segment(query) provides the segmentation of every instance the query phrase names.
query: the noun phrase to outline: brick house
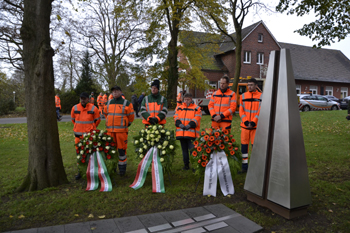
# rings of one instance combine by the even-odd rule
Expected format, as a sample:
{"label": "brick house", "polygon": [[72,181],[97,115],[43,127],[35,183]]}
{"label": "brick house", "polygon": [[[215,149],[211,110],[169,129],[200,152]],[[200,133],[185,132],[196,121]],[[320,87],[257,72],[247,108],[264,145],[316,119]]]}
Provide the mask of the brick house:
{"label": "brick house", "polygon": [[[326,94],[333,95],[338,98],[348,96],[350,85],[350,62],[340,50],[322,49],[315,49],[311,47],[285,43],[281,43],[276,40],[262,20],[243,29],[242,30],[242,48],[241,75],[243,83],[248,76],[249,76],[257,79],[261,88],[266,78],[266,72],[269,59],[269,55],[272,50],[279,50],[282,48],[290,49],[297,90],[297,93],[303,93],[311,91],[316,94]],[[235,62],[235,46],[229,38],[224,38],[220,46],[220,53],[213,54],[214,59],[213,64],[209,64],[201,69],[211,86],[216,89],[219,87],[219,80],[226,73],[230,78],[234,78]],[[194,89],[190,91],[195,98],[205,98],[206,90]],[[204,33],[194,32],[199,36]]]}

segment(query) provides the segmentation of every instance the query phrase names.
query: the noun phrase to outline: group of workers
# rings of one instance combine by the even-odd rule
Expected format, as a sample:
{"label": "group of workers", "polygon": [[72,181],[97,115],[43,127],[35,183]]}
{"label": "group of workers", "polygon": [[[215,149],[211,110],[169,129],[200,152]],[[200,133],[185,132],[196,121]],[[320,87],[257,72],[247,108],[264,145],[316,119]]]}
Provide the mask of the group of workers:
{"label": "group of workers", "polygon": [[[119,86],[115,86],[111,88],[111,98],[107,100],[107,95],[100,94],[97,99],[98,108],[90,101],[94,94],[81,93],[79,103],[72,107],[71,114],[71,119],[74,125],[75,145],[79,142],[84,133],[87,133],[97,128],[101,120],[100,116],[103,115],[106,119],[106,127],[108,135],[112,136],[116,145],[119,155],[118,169],[121,176],[125,176],[127,164],[127,158],[126,154],[128,139],[128,129],[134,120],[135,107],[139,108],[143,123],[146,127],[157,124],[162,125],[166,125],[166,116],[168,112],[168,106],[167,99],[159,93],[160,84],[159,80],[154,80],[151,85],[151,94],[143,97],[139,107],[125,99]],[[189,151],[193,146],[193,140],[199,137],[200,123],[202,115],[201,108],[194,103],[191,94],[182,92],[180,98],[177,98],[177,105],[174,117],[176,129],[176,137],[180,142],[182,149],[184,166],[183,170],[189,170]],[[241,135],[242,161],[242,173],[247,172],[248,166],[248,145],[250,140],[253,145],[261,102],[261,93],[257,91],[257,81],[253,78],[248,81],[248,92],[244,93],[241,98],[239,111],[241,119],[241,123],[242,131]],[[220,88],[213,93],[208,107],[211,115],[211,126],[225,129],[231,131],[232,118],[237,105],[235,92],[229,89],[229,77],[223,76],[220,81]],[[80,174],[77,174],[76,179],[80,179]]]}

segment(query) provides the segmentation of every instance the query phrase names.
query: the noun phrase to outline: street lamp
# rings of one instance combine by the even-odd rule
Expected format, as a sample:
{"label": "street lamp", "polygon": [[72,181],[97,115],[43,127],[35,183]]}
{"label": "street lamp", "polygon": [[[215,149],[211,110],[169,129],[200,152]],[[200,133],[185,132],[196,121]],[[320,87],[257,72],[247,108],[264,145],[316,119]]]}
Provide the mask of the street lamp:
{"label": "street lamp", "polygon": [[13,101],[15,104],[15,93],[17,92],[13,91],[14,97]]}

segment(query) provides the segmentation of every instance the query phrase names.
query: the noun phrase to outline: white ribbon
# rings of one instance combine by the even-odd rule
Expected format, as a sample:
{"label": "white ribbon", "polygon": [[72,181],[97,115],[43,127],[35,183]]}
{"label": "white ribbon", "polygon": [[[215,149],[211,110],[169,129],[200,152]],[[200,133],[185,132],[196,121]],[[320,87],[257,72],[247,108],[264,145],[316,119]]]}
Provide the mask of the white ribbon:
{"label": "white ribbon", "polygon": [[216,197],[217,183],[217,176],[219,179],[221,190],[224,195],[225,196],[229,194],[234,194],[234,187],[230,170],[227,158],[225,152],[215,152],[211,154],[211,158],[209,162],[206,167],[205,172],[203,192],[203,196],[211,195]]}

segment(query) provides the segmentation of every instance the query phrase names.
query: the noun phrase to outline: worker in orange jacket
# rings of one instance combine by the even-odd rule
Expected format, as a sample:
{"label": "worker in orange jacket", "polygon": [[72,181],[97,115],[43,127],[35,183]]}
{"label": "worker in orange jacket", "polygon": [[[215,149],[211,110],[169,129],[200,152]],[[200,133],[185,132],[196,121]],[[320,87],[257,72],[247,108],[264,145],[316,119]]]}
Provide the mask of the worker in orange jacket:
{"label": "worker in orange jacket", "polygon": [[127,146],[128,128],[134,120],[134,112],[133,105],[127,100],[122,98],[122,92],[120,86],[115,86],[111,88],[113,99],[109,100],[107,104],[104,108],[104,113],[106,120],[106,126],[108,134],[113,137],[114,140],[119,153],[119,159],[118,166],[120,175],[123,176],[125,175],[127,164],[127,159],[126,154]]}
{"label": "worker in orange jacket", "polygon": [[106,92],[103,96],[103,100],[105,106],[106,105],[108,101],[107,93]]}
{"label": "worker in orange jacket", "polygon": [[108,101],[112,99],[113,99],[113,97],[112,93],[111,93],[108,98]]}
{"label": "worker in orange jacket", "polygon": [[235,111],[237,105],[236,100],[236,93],[229,89],[228,84],[229,86],[229,78],[225,74],[220,80],[220,89],[214,92],[210,99],[209,105],[208,106],[210,113],[212,117],[212,128],[220,128],[229,130],[231,129],[232,117]]}
{"label": "worker in orange jacket", "polygon": [[[75,140],[75,144],[78,144],[84,133],[89,133],[91,129],[92,130],[95,130],[98,126],[100,122],[100,115],[98,110],[96,106],[90,103],[89,102],[89,96],[88,94],[83,92],[80,96],[80,103],[72,107],[71,114],[71,120],[74,125],[73,132],[74,130]],[[80,180],[80,174],[78,173],[75,178]]]}
{"label": "worker in orange jacket", "polygon": [[183,97],[186,93],[186,90],[182,91],[180,91],[177,97],[177,106],[178,108],[181,104],[182,106],[183,101]]}
{"label": "worker in orange jacket", "polygon": [[59,96],[59,94],[56,94],[55,99],[56,112],[57,116],[57,120],[60,121],[61,121],[62,117],[61,117],[59,112],[61,108],[61,102]]}
{"label": "worker in orange jacket", "polygon": [[97,102],[99,110],[100,115],[102,115],[102,114],[104,107],[105,103],[104,105],[103,93],[101,91],[99,95],[97,98]]}
{"label": "worker in orange jacket", "polygon": [[189,170],[189,150],[193,148],[193,140],[197,138],[200,134],[199,129],[200,131],[200,122],[202,114],[201,112],[201,108],[195,104],[192,100],[192,96],[189,92],[184,95],[184,100],[182,104],[176,108],[174,117],[176,129],[176,139],[180,141],[182,149],[183,159],[184,165],[183,170]]}
{"label": "worker in orange jacket", "polygon": [[94,92],[91,92],[91,95],[89,97],[89,102],[94,105],[95,101],[94,94]]}
{"label": "worker in orange jacket", "polygon": [[248,82],[248,92],[243,93],[241,96],[240,103],[239,112],[241,119],[241,140],[242,162],[242,170],[238,173],[246,173],[248,169],[248,153],[249,141],[253,145],[256,131],[262,98],[262,93],[257,90],[258,85],[257,84],[257,79],[251,78]]}

